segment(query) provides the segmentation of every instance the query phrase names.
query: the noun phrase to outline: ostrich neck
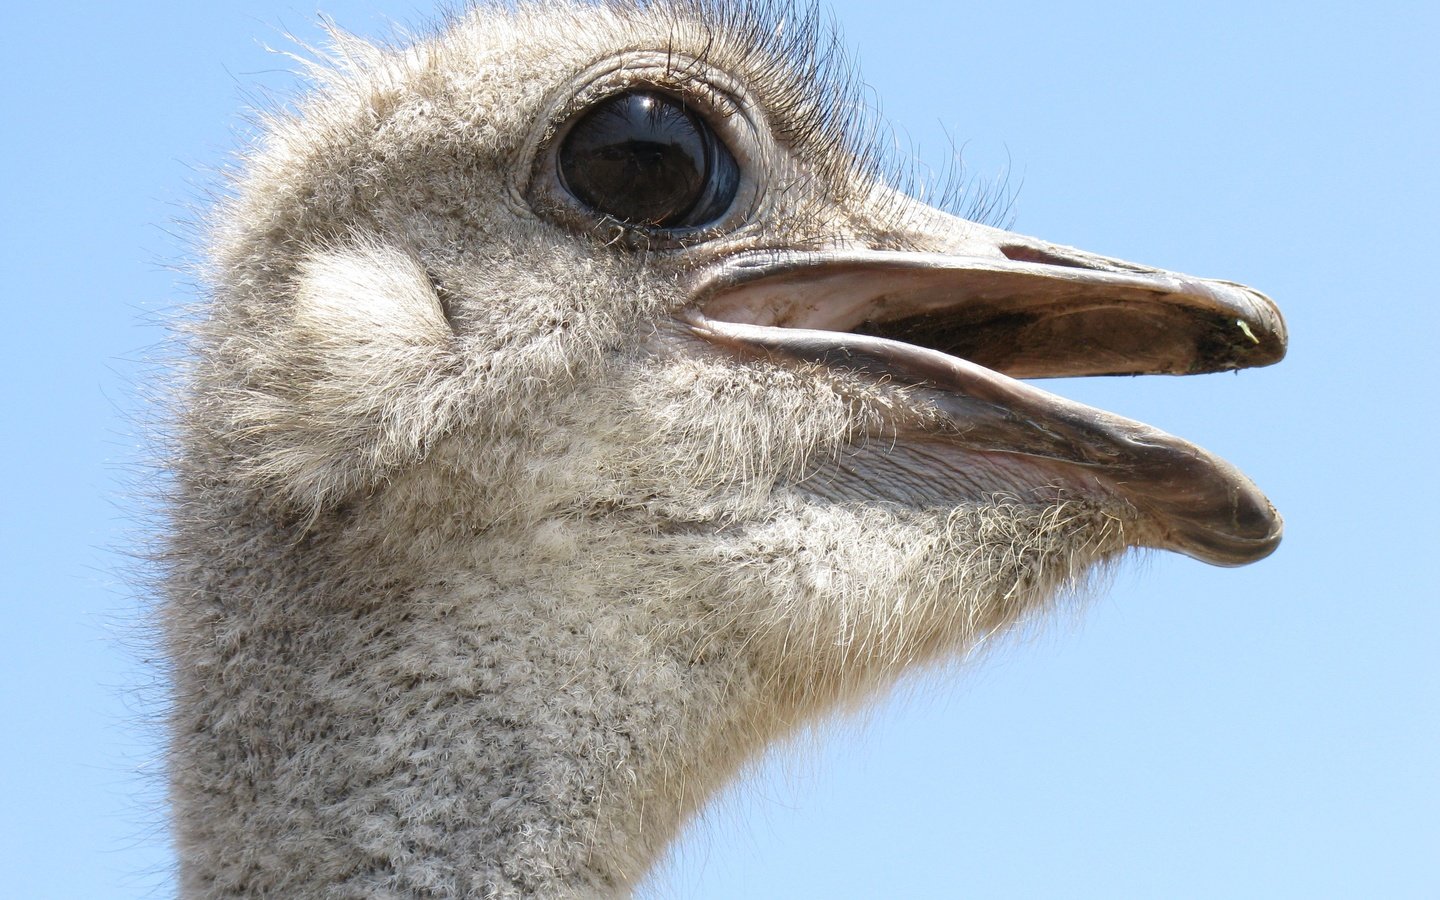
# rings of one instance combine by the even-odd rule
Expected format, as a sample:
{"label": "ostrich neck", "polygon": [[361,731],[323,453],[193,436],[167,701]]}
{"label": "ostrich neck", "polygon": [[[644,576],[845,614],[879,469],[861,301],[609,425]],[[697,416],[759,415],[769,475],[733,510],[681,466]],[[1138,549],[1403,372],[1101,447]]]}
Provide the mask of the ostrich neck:
{"label": "ostrich neck", "polygon": [[[520,509],[500,493],[480,496],[455,488],[465,482],[437,462],[323,521],[285,527],[247,494],[197,481],[174,512],[165,625],[174,681],[170,771],[186,897],[601,897],[626,895],[694,811],[765,744],[840,704],[871,693],[914,665],[976,643],[1044,605],[1057,589],[1127,545],[1113,514],[1076,503],[1026,509],[1002,500],[939,510],[857,510],[778,491],[765,518],[727,524],[657,519],[645,509],[557,508],[497,523],[476,522],[473,510]],[[551,496],[518,479],[496,478],[499,489]]]}
{"label": "ostrich neck", "polygon": [[387,897],[606,896],[626,894],[698,804],[737,766],[755,740],[735,733],[748,677],[656,621],[643,602],[616,602],[578,569],[562,568],[547,576],[513,547],[545,541],[478,540],[462,554],[428,553],[423,572],[378,550],[356,565],[354,551],[260,525],[181,533],[179,559],[194,562],[173,572],[167,634],[176,668],[172,771],[184,896],[383,896]]}

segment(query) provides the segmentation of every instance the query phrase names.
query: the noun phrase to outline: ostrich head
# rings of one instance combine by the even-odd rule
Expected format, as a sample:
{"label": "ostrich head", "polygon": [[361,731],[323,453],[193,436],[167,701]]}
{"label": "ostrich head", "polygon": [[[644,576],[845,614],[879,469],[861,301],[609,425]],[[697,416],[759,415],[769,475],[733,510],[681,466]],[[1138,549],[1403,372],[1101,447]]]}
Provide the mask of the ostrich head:
{"label": "ostrich head", "polygon": [[171,776],[185,891],[196,896],[594,896],[626,893],[692,812],[771,739],[1045,608],[1057,592],[1130,547],[1162,547],[1225,566],[1258,560],[1279,542],[1280,519],[1255,487],[1228,464],[1162,431],[1044,393],[1014,377],[1213,371],[1274,363],[1284,354],[1285,330],[1276,307],[1253,290],[1111,260],[950,216],[888,188],[852,126],[843,66],[813,16],[755,6],[621,2],[472,9],[442,34],[398,50],[343,39],[311,98],[274,119],[214,217],[210,307],[194,328],[180,432],[165,620],[175,680]]}

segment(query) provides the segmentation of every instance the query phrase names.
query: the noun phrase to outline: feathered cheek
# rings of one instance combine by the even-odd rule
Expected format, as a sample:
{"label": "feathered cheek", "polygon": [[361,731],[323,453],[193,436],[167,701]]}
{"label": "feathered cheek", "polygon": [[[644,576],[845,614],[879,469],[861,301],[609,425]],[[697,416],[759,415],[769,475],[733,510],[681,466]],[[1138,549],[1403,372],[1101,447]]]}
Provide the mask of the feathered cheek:
{"label": "feathered cheek", "polygon": [[272,395],[273,407],[254,424],[265,434],[255,461],[265,482],[284,491],[286,503],[312,516],[356,491],[373,487],[399,466],[412,464],[424,454],[426,435],[435,434],[442,418],[447,372],[453,370],[450,325],[421,263],[395,248],[371,244],[319,251],[302,264],[284,340],[289,387]]}

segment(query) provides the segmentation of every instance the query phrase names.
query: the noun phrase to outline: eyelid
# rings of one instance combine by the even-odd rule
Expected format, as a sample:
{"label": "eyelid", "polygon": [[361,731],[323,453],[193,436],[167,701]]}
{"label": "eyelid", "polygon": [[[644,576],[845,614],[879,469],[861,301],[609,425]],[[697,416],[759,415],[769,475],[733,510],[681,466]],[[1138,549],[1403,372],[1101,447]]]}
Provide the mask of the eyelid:
{"label": "eyelid", "polygon": [[[597,227],[611,229],[600,238],[641,245],[650,250],[680,249],[736,232],[755,222],[767,199],[764,189],[775,152],[762,112],[739,81],[706,64],[654,50],[603,60],[581,73],[571,84],[579,86],[555,97],[544,111],[525,146],[531,164],[516,168],[528,174],[515,187],[516,195],[537,215],[575,231],[595,233]],[[608,98],[633,90],[654,90],[674,97],[712,128],[731,153],[740,172],[740,185],[730,209],[717,222],[695,229],[654,230],[597,217],[568,195],[559,181],[555,166],[556,153],[567,135],[588,109]]]}

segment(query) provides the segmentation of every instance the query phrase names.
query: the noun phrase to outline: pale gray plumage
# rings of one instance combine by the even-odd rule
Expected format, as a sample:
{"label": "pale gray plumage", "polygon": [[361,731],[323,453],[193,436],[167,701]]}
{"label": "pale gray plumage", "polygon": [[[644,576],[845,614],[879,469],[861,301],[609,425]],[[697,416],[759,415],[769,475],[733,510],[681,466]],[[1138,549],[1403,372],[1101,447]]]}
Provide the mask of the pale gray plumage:
{"label": "pale gray plumage", "polygon": [[[932,278],[975,280],[975,247],[987,246],[987,288],[1001,305],[1023,284],[1079,279],[1155,305],[1130,328],[1100,314],[1070,316],[1100,358],[1058,352],[1052,330],[982,324],[1034,351],[1001,367],[1018,374],[1200,370],[1272,362],[1284,348],[1283,325],[1259,295],[1088,256],[948,217],[884,187],[852,125],[843,64],[813,18],[790,9],[697,2],[475,7],[434,37],[389,50],[342,38],[298,112],[274,117],[212,221],[209,307],[190,333],[162,614],[174,676],[171,775],[183,894],[194,897],[595,897],[627,894],[690,815],[767,743],[930,659],[958,652],[1046,607],[1058,591],[1133,545],[1168,547],[1232,565],[1263,555],[1279,537],[1278,519],[1242,476],[1182,441],[1038,394],[934,354],[885,363],[888,345],[855,338],[843,365],[759,326],[810,323],[782,272],[760,302],[726,262],[806,249],[805,266],[861,266],[851,284],[913,277],[933,312]],[[579,110],[637,85],[683,97],[736,141],[745,181],[724,223],[678,235],[606,221],[560,195],[551,151]],[[1262,350],[1225,331],[1228,314]],[[874,324],[871,307],[845,330]]]}

